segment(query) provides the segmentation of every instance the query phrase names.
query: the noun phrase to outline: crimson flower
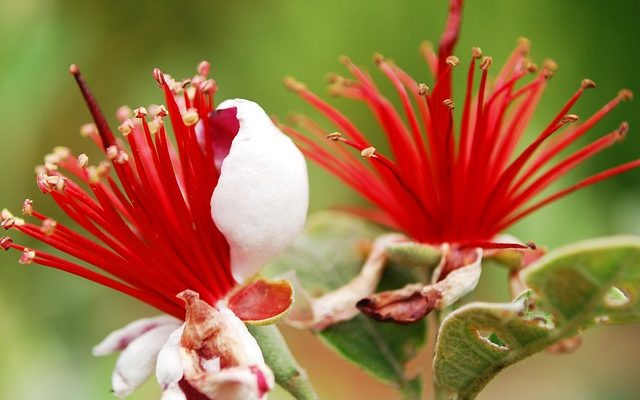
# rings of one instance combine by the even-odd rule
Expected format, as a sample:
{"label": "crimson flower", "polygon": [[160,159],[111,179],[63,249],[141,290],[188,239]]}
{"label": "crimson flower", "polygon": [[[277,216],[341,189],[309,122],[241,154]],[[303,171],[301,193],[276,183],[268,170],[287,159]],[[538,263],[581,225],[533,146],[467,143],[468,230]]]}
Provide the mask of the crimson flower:
{"label": "crimson flower", "polygon": [[[265,364],[259,348],[240,319],[265,321],[285,312],[291,304],[292,292],[289,283],[253,279],[265,262],[289,244],[303,227],[308,203],[308,189],[305,160],[292,141],[278,130],[258,104],[243,99],[227,100],[215,107],[216,82],[206,77],[211,66],[203,61],[193,79],[177,82],[156,68],[153,75],[163,91],[166,106],[139,107],[132,112],[126,107],[117,111],[123,138],[113,134],[76,65],[70,68],[95,122],[82,128],[82,134],[91,138],[104,152],[107,159],[91,166],[85,154],[74,156],[68,148],[56,147],[37,170],[37,184],[81,230],[74,229],[38,211],[31,200],[24,200],[22,213],[41,222],[31,224],[3,209],[2,227],[17,230],[71,257],[59,257],[43,250],[28,248],[7,236],[0,240],[2,248],[21,251],[21,264],[34,263],[71,273],[127,294],[169,315],[137,321],[112,334],[93,350],[97,356],[122,351],[111,382],[116,396],[127,396],[150,375],[158,358],[157,373],[166,399],[201,398],[231,399],[240,398],[264,398],[273,384],[273,375]],[[176,144],[170,139],[163,120],[170,119]]]}
{"label": "crimson flower", "polygon": [[[594,175],[545,197],[540,196],[546,188],[579,164],[622,139],[628,130],[628,123],[622,123],[619,128],[554,163],[560,153],[580,138],[622,101],[632,98],[630,90],[624,90],[581,124],[575,124],[579,117],[569,112],[586,90],[596,86],[592,80],[584,79],[573,95],[532,142],[523,143],[523,136],[549,81],[558,66],[552,61],[545,61],[539,68],[528,59],[529,42],[523,38],[496,76],[490,78],[492,58],[483,55],[479,48],[472,49],[467,75],[465,99],[454,102],[452,85],[454,70],[459,68],[460,61],[453,53],[460,29],[462,0],[451,0],[449,17],[437,54],[428,43],[422,46],[421,51],[435,80],[431,87],[416,80],[398,66],[379,55],[373,57],[377,66],[392,86],[401,105],[399,110],[383,95],[370,76],[344,56],[341,60],[353,77],[330,76],[329,92],[333,95],[362,102],[368,106],[385,134],[391,155],[384,155],[350,119],[293,78],[285,78],[285,84],[329,120],[338,132],[330,134],[312,119],[298,115],[293,119],[301,129],[282,127],[285,132],[296,139],[305,155],[354,189],[372,204],[374,208],[349,208],[356,214],[401,232],[418,241],[433,244],[449,243],[466,247],[496,248],[507,244],[492,243],[497,234],[534,211],[575,191],[638,166],[640,160],[629,162]],[[341,145],[346,145],[359,151],[365,162],[343,147],[330,149],[318,139],[326,138]],[[461,109],[460,121],[456,122],[455,111]],[[529,74],[533,76],[528,82],[524,82]]]}

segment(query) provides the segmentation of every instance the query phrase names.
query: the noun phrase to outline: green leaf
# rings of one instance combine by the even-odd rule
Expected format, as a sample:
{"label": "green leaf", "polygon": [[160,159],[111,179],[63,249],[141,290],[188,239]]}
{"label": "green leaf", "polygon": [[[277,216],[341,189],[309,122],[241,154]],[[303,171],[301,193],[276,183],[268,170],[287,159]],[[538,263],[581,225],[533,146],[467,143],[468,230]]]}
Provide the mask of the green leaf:
{"label": "green leaf", "polygon": [[403,400],[407,400],[422,399],[422,393],[424,385],[422,374],[417,374],[414,378],[407,382],[404,386],[400,388],[401,395]]}
{"label": "green leaf", "polygon": [[316,297],[346,284],[358,273],[366,257],[367,250],[372,240],[383,232],[378,228],[368,224],[361,220],[342,213],[332,212],[320,212],[312,215],[308,218],[305,230],[298,238],[293,245],[266,266],[262,273],[268,276],[277,276],[286,274],[291,271],[295,272],[298,279],[308,293]]}
{"label": "green leaf", "polygon": [[[332,326],[320,332],[319,336],[331,347],[337,351],[343,356],[383,382],[395,385],[406,391],[409,386],[414,385],[406,375],[405,370],[406,363],[416,356],[419,349],[425,344],[426,336],[426,324],[424,319],[420,322],[409,325],[401,325],[379,322],[360,314],[352,320]],[[385,273],[379,290],[387,290],[393,287],[400,287],[409,282],[410,276],[407,272],[397,267],[390,267]]]}
{"label": "green leaf", "polygon": [[[618,323],[638,322],[640,318],[640,237],[613,237],[582,242],[551,252],[521,272],[522,281],[534,291],[521,296],[514,303],[504,304],[474,303],[464,306],[448,315],[441,327],[437,342],[434,363],[434,378],[439,398],[452,399],[472,399],[502,369],[559,341],[573,337],[583,329],[597,322]],[[529,301],[535,304],[536,310],[526,308]]]}
{"label": "green leaf", "polygon": [[[366,251],[370,241],[383,232],[376,227],[365,223],[361,220],[344,214],[332,212],[317,213],[309,218],[305,231],[292,247],[270,264],[265,271],[270,275],[279,275],[294,271],[303,288],[316,297],[348,283],[359,271],[366,257]],[[426,337],[426,324],[424,320],[408,326],[402,326],[374,321],[360,314],[352,320],[337,324],[317,333],[324,342],[344,357],[384,383],[398,387],[407,399],[420,399],[421,385],[420,381],[407,376],[405,369],[407,362],[413,358],[425,343]],[[389,265],[383,275],[379,289],[384,290],[398,288],[417,279],[411,270],[394,265]]]}
{"label": "green leaf", "polygon": [[412,267],[424,268],[430,271],[438,265],[442,257],[442,253],[440,249],[433,246],[412,242],[394,244],[387,247],[390,259],[396,264],[403,266]]}
{"label": "green leaf", "polygon": [[[551,333],[549,329],[539,326],[535,321],[527,321],[522,318],[523,302],[506,304],[472,303],[464,306],[448,315],[440,330],[436,346],[436,356],[434,360],[434,378],[442,399],[472,399],[500,370],[526,356],[525,352],[533,347],[537,348],[550,337]],[[495,334],[502,344],[490,339]],[[485,336],[484,332],[490,332],[489,337]]]}
{"label": "green leaf", "polygon": [[524,270],[521,275],[526,284],[534,290],[539,298],[535,301],[543,310],[552,313],[557,325],[572,324],[577,331],[582,325],[588,325],[593,322],[628,323],[640,321],[640,237],[612,237],[592,240],[573,245],[549,254],[530,267]]}

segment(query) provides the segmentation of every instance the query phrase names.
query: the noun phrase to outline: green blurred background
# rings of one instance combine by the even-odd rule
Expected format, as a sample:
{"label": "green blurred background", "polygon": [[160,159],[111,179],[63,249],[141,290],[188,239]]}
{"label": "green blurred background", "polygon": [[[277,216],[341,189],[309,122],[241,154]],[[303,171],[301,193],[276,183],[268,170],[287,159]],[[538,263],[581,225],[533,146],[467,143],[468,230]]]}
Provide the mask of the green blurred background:
{"label": "green blurred background", "polygon": [[[89,144],[78,136],[78,126],[90,119],[67,71],[69,63],[78,62],[110,118],[121,103],[136,106],[162,101],[150,71],[157,65],[178,78],[192,75],[199,60],[210,59],[220,90],[218,98],[243,97],[259,101],[270,113],[284,117],[293,111],[310,111],[295,96],[282,89],[281,78],[289,73],[323,93],[325,73],[342,69],[335,58],[345,53],[380,77],[370,61],[375,50],[395,60],[420,80],[431,82],[416,49],[422,39],[437,40],[445,20],[446,0],[415,1],[327,0],[320,2],[287,0],[210,2],[37,0],[0,0],[0,189],[0,205],[18,210],[23,198],[32,197],[39,207],[60,216],[37,190],[32,169],[53,146],[65,144],[80,154]],[[18,266],[16,252],[0,257],[0,399],[110,399],[109,380],[115,357],[93,359],[89,349],[109,332],[136,318],[152,315],[155,311],[116,293],[74,277],[36,266]],[[535,117],[530,136],[547,121],[587,76],[598,83],[598,89],[587,93],[574,112],[585,117],[624,87],[638,90],[638,31],[639,1],[469,0],[465,11],[462,38],[457,52],[466,64],[470,47],[478,44],[499,66],[510,52],[519,36],[527,36],[534,44],[532,55],[538,62],[548,55],[561,65]],[[587,334],[581,351],[569,356],[540,354],[504,372],[488,387],[480,399],[639,399],[640,329],[632,327],[597,328]],[[511,229],[519,237],[552,247],[585,238],[616,233],[640,233],[640,172],[631,172],[572,196],[538,213]],[[309,333],[286,330],[294,351],[307,368],[323,399],[395,399],[394,392],[381,386],[322,346]],[[635,128],[640,125],[638,103],[625,103],[598,125],[589,138],[616,128],[621,120],[628,120],[633,128],[627,141],[579,168],[566,182],[637,157],[640,141]],[[334,179],[312,165],[312,211],[358,200]],[[506,300],[503,275],[489,267],[477,296],[488,300]],[[347,106],[368,132],[380,134],[363,108]],[[149,383],[131,399],[158,399],[156,384]],[[428,366],[428,356],[424,353],[414,367]],[[271,398],[290,398],[278,390]]]}

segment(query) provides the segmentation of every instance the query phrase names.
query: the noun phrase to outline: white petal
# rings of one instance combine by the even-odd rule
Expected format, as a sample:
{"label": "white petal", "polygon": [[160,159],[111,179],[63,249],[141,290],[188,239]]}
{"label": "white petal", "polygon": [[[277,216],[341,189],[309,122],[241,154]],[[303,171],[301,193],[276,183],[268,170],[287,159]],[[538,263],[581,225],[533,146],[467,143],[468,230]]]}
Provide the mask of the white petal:
{"label": "white petal", "polygon": [[175,318],[165,315],[141,319],[132,322],[122,328],[111,333],[100,343],[92,348],[92,354],[95,356],[103,356],[125,349],[133,340],[152,329],[159,326],[168,325],[177,328],[181,322]]}
{"label": "white petal", "polygon": [[[275,383],[274,375],[264,361],[261,350],[255,339],[249,332],[245,324],[221,301],[213,307],[199,299],[196,293],[187,291],[179,296],[187,303],[187,316],[180,349],[184,371],[184,379],[197,390],[209,398],[218,400],[233,399],[264,399]],[[221,364],[221,360],[225,360],[225,364]]]}
{"label": "white petal", "polygon": [[173,331],[158,353],[156,364],[156,377],[158,382],[163,390],[166,391],[176,386],[178,382],[182,379],[184,371],[182,365],[180,350],[180,345],[181,339],[184,329],[184,324],[177,329]]}
{"label": "white petal", "polygon": [[229,154],[223,161],[220,178],[211,200],[213,219],[230,244],[233,276],[240,282],[254,275],[271,258],[290,244],[301,230],[305,222],[308,205],[308,183],[306,163],[301,153],[292,141],[275,126],[260,106],[247,100],[237,99],[224,101],[217,109],[236,107],[240,128],[232,143]]}
{"label": "white petal", "polygon": [[221,361],[219,357],[217,357],[207,360],[202,360],[202,366],[205,371],[209,373],[218,372],[221,370]]}
{"label": "white petal", "polygon": [[249,332],[245,324],[222,302],[218,302],[216,308],[220,313],[222,328],[220,334],[216,340],[226,340],[223,346],[230,350],[233,355],[236,364],[243,365],[263,365],[265,364],[262,352],[256,340]]}
{"label": "white petal", "polygon": [[165,389],[162,393],[161,400],[187,400],[186,396],[182,390],[177,383],[173,384],[172,384]]}
{"label": "white petal", "polygon": [[145,381],[150,376],[154,369],[159,351],[168,339],[171,334],[175,330],[175,326],[171,325],[162,325],[148,331],[134,340],[126,347],[117,360],[115,369],[112,376],[112,388],[116,396],[123,398],[130,394]]}
{"label": "white petal", "polygon": [[[242,367],[232,367],[224,369],[219,372],[203,376],[198,386],[199,390],[211,399],[222,400],[258,400],[266,398],[266,394],[259,388],[258,379],[258,374],[271,374],[270,370],[261,370],[244,366]],[[271,375],[266,376],[262,375],[266,383],[273,379]]]}

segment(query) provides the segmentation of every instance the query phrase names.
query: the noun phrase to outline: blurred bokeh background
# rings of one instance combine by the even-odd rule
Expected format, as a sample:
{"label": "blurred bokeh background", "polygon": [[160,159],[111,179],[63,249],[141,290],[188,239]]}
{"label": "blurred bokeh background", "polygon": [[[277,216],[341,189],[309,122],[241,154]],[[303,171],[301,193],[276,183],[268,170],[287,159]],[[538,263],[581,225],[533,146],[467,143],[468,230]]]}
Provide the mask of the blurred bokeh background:
{"label": "blurred bokeh background", "polygon": [[[422,39],[437,41],[445,19],[446,1],[325,0],[321,2],[287,0],[183,2],[160,1],[0,0],[0,205],[16,210],[26,196],[53,215],[61,216],[37,190],[32,169],[54,145],[67,145],[80,154],[89,144],[79,137],[78,126],[90,120],[67,69],[72,61],[79,64],[113,123],[113,113],[120,104],[135,106],[161,102],[161,94],[151,76],[152,68],[158,66],[176,77],[191,76],[201,58],[210,60],[220,89],[218,98],[243,97],[259,101],[270,113],[283,117],[292,112],[309,110],[280,84],[283,76],[291,74],[322,93],[326,73],[342,69],[336,57],[345,53],[380,77],[370,61],[374,51],[379,51],[427,83],[430,78],[416,48]],[[16,252],[0,257],[0,399],[110,399],[109,380],[115,357],[93,359],[89,349],[109,332],[136,318],[152,315],[155,311],[112,291],[67,275],[36,266],[18,266]],[[478,45],[500,65],[521,35],[532,39],[534,60],[552,57],[560,66],[535,116],[530,136],[548,120],[587,76],[598,83],[598,89],[587,93],[574,111],[585,118],[624,87],[639,89],[638,23],[640,2],[624,0],[555,1],[469,0],[465,11],[462,37],[457,52],[466,64],[471,46]],[[596,328],[586,334],[583,347],[571,356],[540,354],[502,373],[485,391],[481,399],[635,399],[639,398],[640,327]],[[543,210],[511,229],[519,237],[552,247],[586,238],[617,233],[640,233],[640,172],[636,171],[589,188]],[[391,399],[397,396],[333,354],[309,334],[285,329],[291,345],[324,399]],[[640,116],[638,103],[624,103],[596,127],[587,140],[616,128],[621,120],[629,120],[632,132],[624,142],[577,169],[565,182],[638,157]],[[330,176],[311,165],[312,211],[357,200],[352,193]],[[477,297],[490,300],[507,300],[503,272],[487,270]],[[368,132],[380,133],[362,106],[345,105]],[[158,399],[157,387],[152,381],[130,398],[135,399]],[[428,367],[428,356],[424,353],[414,367]],[[289,399],[285,393],[277,392],[272,398]]]}

